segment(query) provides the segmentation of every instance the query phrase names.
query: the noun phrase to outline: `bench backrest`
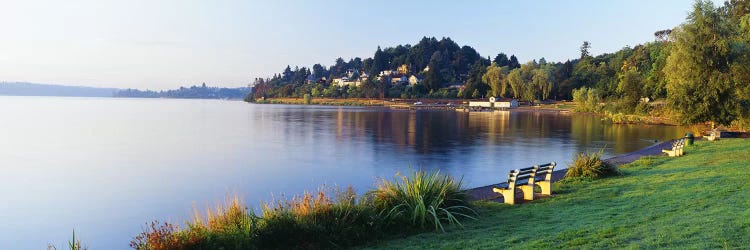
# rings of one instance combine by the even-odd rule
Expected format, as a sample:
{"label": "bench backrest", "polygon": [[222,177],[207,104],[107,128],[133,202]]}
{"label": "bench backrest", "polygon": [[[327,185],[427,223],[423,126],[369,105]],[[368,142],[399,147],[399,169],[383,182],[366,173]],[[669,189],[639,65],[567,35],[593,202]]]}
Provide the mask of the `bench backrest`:
{"label": "bench backrest", "polygon": [[[511,170],[509,174],[507,183],[509,188],[514,188],[518,185],[525,185],[523,184],[534,185],[534,181],[551,181],[553,171],[556,165],[555,161],[547,164],[537,165],[521,169]],[[536,178],[541,177],[543,178]]]}
{"label": "bench backrest", "polygon": [[683,148],[685,144],[686,140],[685,138],[682,138],[677,140],[672,143],[672,150],[677,150]]}
{"label": "bench backrest", "polygon": [[508,187],[511,189],[515,188],[515,186],[523,184],[527,184],[529,182],[523,182],[526,180],[533,180],[535,172],[536,172],[536,166],[531,167],[512,170],[510,171],[507,183],[508,183]]}
{"label": "bench backrest", "polygon": [[537,167],[535,174],[536,177],[543,177],[541,178],[536,178],[537,180],[544,181],[551,181],[553,170],[554,172],[554,167],[556,166],[556,162],[553,162],[545,164],[535,166]]}

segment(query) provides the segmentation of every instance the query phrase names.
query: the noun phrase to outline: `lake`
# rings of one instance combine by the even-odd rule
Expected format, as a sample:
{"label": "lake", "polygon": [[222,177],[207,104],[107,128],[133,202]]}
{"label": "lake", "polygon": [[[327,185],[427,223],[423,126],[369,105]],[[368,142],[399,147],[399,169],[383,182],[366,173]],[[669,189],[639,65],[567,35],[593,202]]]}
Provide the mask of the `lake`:
{"label": "lake", "polygon": [[129,241],[150,221],[156,220],[180,223],[188,219],[194,207],[200,210],[233,194],[239,194],[253,207],[272,198],[299,194],[304,190],[315,190],[322,185],[354,186],[359,193],[374,187],[379,177],[391,178],[397,172],[408,173],[410,168],[436,170],[462,177],[467,188],[502,182],[509,170],[554,161],[564,167],[576,152],[604,150],[606,156],[630,152],[662,140],[681,137],[686,129],[671,126],[615,125],[604,123],[596,116],[535,112],[465,113],[461,112],[395,111],[379,108],[280,105],[256,105],[238,101],[206,100],[35,97],[0,97],[0,196],[3,200],[0,210],[0,249],[45,249],[50,242],[63,249],[75,228],[77,236],[93,249],[127,249]]}

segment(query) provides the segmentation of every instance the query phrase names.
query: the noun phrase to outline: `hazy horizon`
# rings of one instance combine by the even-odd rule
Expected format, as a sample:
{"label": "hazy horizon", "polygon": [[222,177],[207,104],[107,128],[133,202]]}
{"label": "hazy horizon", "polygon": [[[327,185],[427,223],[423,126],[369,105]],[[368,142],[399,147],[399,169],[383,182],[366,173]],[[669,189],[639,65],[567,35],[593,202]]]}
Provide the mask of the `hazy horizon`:
{"label": "hazy horizon", "polygon": [[592,54],[613,52],[625,46],[632,46],[653,40],[653,31],[672,28],[683,22],[694,1],[632,1],[602,2],[589,0],[585,1],[495,2],[400,2],[396,1],[347,3],[343,1],[301,2],[220,1],[216,2],[152,1],[117,1],[104,3],[96,1],[75,1],[67,2],[43,1],[6,2],[0,13],[0,30],[4,30],[0,45],[0,81],[37,83],[112,88],[131,88],[161,90],[200,84],[223,87],[244,87],[255,77],[267,77],[280,72],[288,65],[310,66],[316,62],[330,67],[336,58],[371,57],[377,46],[388,47],[400,44],[415,44],[423,37],[450,37],[459,44],[472,46],[484,57],[493,57],[498,53],[514,54],[523,62],[543,57],[550,61],[563,61],[578,57],[580,44],[585,40],[592,42]]}

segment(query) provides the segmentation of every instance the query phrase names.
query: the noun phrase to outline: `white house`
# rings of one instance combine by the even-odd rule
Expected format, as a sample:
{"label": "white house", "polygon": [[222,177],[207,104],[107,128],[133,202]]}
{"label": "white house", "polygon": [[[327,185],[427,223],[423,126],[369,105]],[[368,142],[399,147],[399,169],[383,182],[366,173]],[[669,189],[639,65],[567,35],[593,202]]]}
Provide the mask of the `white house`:
{"label": "white house", "polygon": [[344,77],[340,78],[334,78],[331,83],[340,87],[351,86],[360,86],[362,82],[363,81],[357,80],[352,81],[347,77]]}
{"label": "white house", "polygon": [[334,78],[332,81],[332,83],[340,87],[345,87],[343,86],[349,85],[344,83],[349,81],[348,77],[344,77],[342,78]]}
{"label": "white house", "polygon": [[379,76],[384,77],[393,75],[397,75],[398,73],[397,71],[393,70],[384,70],[386,71],[381,71],[379,74]]}
{"label": "white house", "polygon": [[519,107],[519,103],[516,99],[503,100],[499,97],[491,97],[490,96],[489,101],[470,101],[469,104],[470,107],[495,108],[496,109],[514,108]]}
{"label": "white house", "polygon": [[407,77],[405,76],[401,76],[403,77],[395,77],[391,78],[391,84],[394,85],[407,83],[409,81]]}

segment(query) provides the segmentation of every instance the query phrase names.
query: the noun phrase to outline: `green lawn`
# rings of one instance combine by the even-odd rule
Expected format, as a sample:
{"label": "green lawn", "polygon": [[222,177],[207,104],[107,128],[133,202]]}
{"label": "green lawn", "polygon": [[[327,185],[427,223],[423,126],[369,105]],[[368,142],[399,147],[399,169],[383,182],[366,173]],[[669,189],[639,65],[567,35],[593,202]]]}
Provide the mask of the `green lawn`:
{"label": "green lawn", "polygon": [[583,248],[750,248],[750,140],[738,139],[725,139],[715,142],[698,141],[694,147],[686,147],[684,156],[676,158],[650,157],[621,167],[625,176],[585,182],[553,184],[553,197],[515,206],[495,203],[478,203],[480,215],[477,221],[464,221],[464,229],[453,228],[446,233],[424,233],[405,238],[378,242],[367,247],[392,249],[409,248],[478,249]]}

